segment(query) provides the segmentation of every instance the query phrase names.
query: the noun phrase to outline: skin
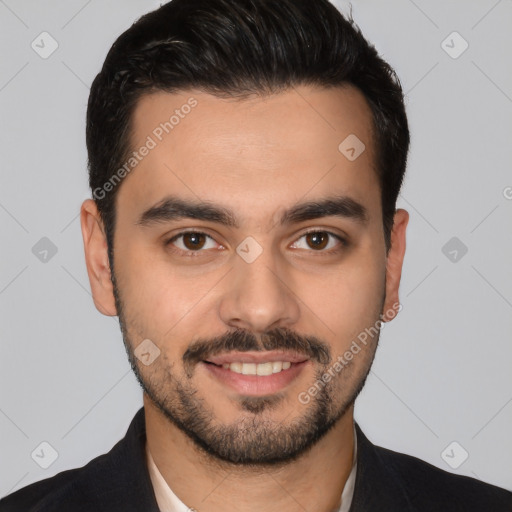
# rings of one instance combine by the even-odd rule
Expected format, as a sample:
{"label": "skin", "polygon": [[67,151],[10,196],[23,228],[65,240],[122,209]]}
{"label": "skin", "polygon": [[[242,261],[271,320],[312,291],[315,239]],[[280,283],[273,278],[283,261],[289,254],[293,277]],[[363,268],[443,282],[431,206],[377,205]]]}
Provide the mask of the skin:
{"label": "skin", "polygon": [[[352,341],[398,303],[398,292],[405,249],[408,211],[396,210],[390,251],[386,255],[379,184],[375,170],[370,110],[362,94],[352,87],[325,89],[302,86],[269,96],[235,100],[220,99],[203,92],[155,93],[142,97],[134,113],[133,148],[139,148],[158,125],[193,96],[199,104],[123,180],[117,196],[117,221],[114,239],[114,270],[126,328],[125,341],[131,351],[144,339],[150,338],[162,353],[149,367],[136,363],[141,376],[172,408],[175,391],[166,371],[190,385],[211,413],[216,426],[234,425],[248,419],[265,420],[278,428],[288,428],[303,417],[314,403],[302,404],[296,397],[315,383],[321,366],[312,360],[279,394],[279,406],[266,408],[259,416],[240,407],[240,397],[197,364],[188,381],[181,356],[196,339],[212,339],[238,327],[258,335],[274,328],[287,328],[301,335],[313,335],[327,344],[334,359],[348,350]],[[369,373],[379,338],[375,336],[329,384],[334,409],[346,408],[343,415],[325,435],[299,457],[287,463],[266,466],[234,465],[206,454],[144,394],[148,446],[158,468],[176,495],[188,506],[203,511],[313,510],[331,512],[338,504],[351,468],[353,453],[353,396]],[[86,199],[81,208],[81,220],[87,268],[96,307],[103,315],[117,315],[103,226],[94,201]],[[210,201],[232,210],[240,223],[237,229],[213,222],[185,219],[145,226],[136,224],[140,214],[170,194],[186,199]],[[350,218],[324,217],[287,226],[277,224],[281,212],[299,202],[323,199],[335,193],[349,196],[366,207],[369,221],[363,225]],[[189,227],[213,237],[196,257],[187,257],[178,251],[187,249],[182,238],[167,246],[165,242]],[[311,229],[346,236],[350,242],[346,248],[333,238],[325,250],[309,246],[304,233]],[[337,148],[350,133],[364,142],[367,149],[352,163]],[[264,252],[249,265],[235,250],[248,235],[256,239]]]}

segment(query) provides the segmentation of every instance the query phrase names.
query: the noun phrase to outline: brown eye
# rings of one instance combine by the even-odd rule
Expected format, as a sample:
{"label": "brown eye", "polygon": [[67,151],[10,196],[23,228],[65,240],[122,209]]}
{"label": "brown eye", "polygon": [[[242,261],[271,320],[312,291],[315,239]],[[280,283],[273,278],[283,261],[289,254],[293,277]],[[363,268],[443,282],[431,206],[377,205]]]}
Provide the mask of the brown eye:
{"label": "brown eye", "polygon": [[201,249],[204,245],[206,241],[206,236],[201,233],[195,233],[191,232],[183,234],[183,243],[186,248],[190,250],[194,250]]}
{"label": "brown eye", "polygon": [[201,254],[204,250],[208,249],[219,248],[218,244],[216,244],[213,238],[205,233],[192,231],[186,231],[188,232],[183,232],[175,236],[166,242],[165,245],[170,247],[172,250],[185,255]]}
{"label": "brown eye", "polygon": [[315,230],[317,231],[311,231],[304,234],[294,243],[293,248],[298,249],[305,249],[311,252],[316,252],[328,254],[333,254],[340,250],[348,247],[348,242],[340,236],[328,231]]}
{"label": "brown eye", "polygon": [[314,249],[324,249],[327,245],[329,241],[329,234],[325,232],[314,232],[306,234],[306,240],[309,246]]}

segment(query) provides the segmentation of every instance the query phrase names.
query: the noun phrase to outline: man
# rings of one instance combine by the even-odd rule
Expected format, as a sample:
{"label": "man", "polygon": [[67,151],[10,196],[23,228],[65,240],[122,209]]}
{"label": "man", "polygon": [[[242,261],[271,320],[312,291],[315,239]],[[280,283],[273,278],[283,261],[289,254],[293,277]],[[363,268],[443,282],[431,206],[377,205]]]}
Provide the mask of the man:
{"label": "man", "polygon": [[382,323],[393,319],[400,308],[398,292],[404,255],[408,212],[395,208],[406,165],[409,135],[401,88],[395,74],[350,22],[325,0],[174,0],[142,18],[116,40],[91,88],[87,119],[90,184],[94,199],[82,203],[81,219],[86,261],[95,305],[103,315],[118,315],[130,363],[144,391],[144,405],[133,420],[123,441],[82,468],[66,471],[15,492],[0,502],[0,511],[261,511],[512,511],[512,493],[471,478],[453,475],[415,458],[372,445],[354,420],[354,403],[372,366]]}

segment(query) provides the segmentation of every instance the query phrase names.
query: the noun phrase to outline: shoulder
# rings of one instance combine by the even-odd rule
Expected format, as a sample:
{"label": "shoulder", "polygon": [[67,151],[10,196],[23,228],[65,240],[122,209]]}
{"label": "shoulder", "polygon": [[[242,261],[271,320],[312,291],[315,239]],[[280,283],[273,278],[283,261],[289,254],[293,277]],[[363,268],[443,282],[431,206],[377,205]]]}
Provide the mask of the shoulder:
{"label": "shoulder", "polygon": [[84,466],[79,468],[63,471],[52,477],[44,479],[26,486],[0,500],[0,512],[32,512],[60,510],[71,510],[79,512],[91,509],[85,507],[86,503],[90,508],[91,502],[91,497],[97,495],[100,490],[97,485],[105,478],[110,476],[107,471],[110,464],[109,457],[111,453],[94,458]]}
{"label": "shoulder", "polygon": [[98,456],[82,467],[63,471],[52,477],[31,484],[7,496],[0,500],[0,512],[88,512],[94,510],[107,510],[111,512],[133,512],[141,510],[148,512],[156,511],[157,507],[145,461],[145,441],[144,408],[141,408],[133,419],[124,438],[117,442],[109,452]]}
{"label": "shoulder", "polygon": [[376,445],[375,449],[383,463],[395,477],[400,480],[407,492],[410,501],[418,511],[425,511],[442,510],[446,512],[451,511],[477,511],[512,512],[512,492],[484,482],[471,477],[450,473],[413,456],[396,452]]}
{"label": "shoulder", "polygon": [[351,512],[380,512],[392,510],[398,510],[410,512],[480,512],[484,511],[501,512],[512,512],[512,492],[467,476],[457,475],[439,468],[416,457],[372,444],[356,422],[357,444],[357,468]]}

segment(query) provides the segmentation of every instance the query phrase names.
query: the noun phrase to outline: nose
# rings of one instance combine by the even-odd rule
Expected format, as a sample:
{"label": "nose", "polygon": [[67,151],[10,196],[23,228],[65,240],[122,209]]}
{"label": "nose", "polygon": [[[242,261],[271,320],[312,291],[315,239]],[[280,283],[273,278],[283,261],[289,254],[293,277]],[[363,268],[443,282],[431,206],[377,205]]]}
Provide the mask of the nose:
{"label": "nose", "polygon": [[261,333],[279,327],[286,327],[290,328],[297,323],[300,314],[299,299],[293,292],[294,286],[291,275],[278,267],[271,250],[264,250],[260,256],[250,264],[240,257],[235,258],[234,267],[229,276],[226,291],[221,300],[219,313],[223,322],[231,327],[247,329],[255,333]]}

